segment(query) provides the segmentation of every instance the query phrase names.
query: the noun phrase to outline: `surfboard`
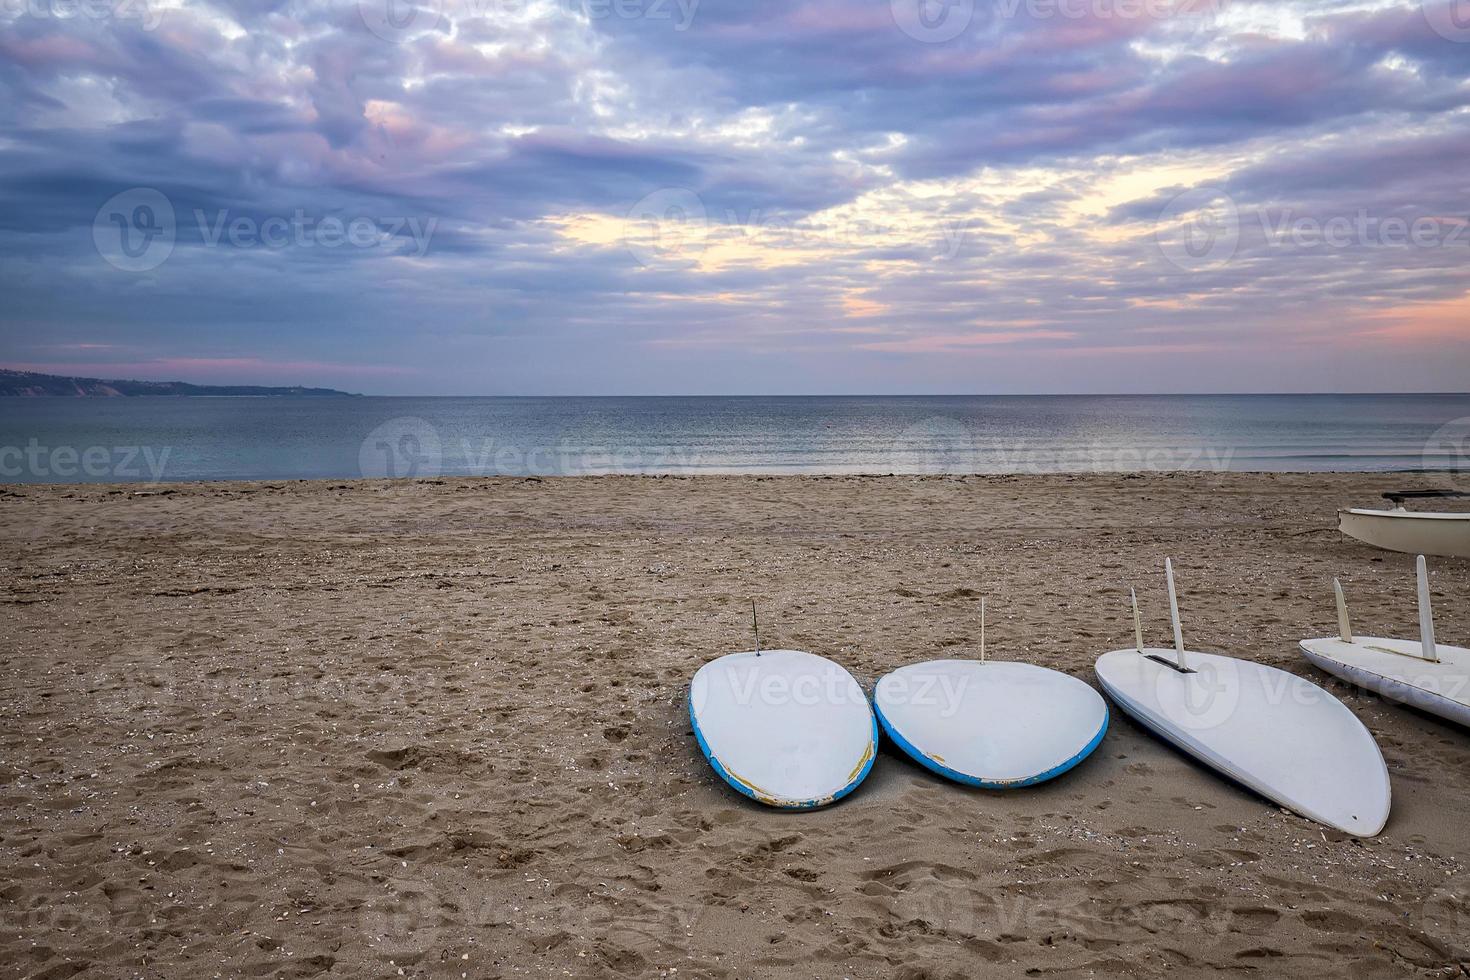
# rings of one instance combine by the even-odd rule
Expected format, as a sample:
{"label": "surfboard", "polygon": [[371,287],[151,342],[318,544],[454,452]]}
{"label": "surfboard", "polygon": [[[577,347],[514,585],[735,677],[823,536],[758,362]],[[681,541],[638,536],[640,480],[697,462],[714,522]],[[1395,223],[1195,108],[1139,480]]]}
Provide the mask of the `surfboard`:
{"label": "surfboard", "polygon": [[1143,647],[1135,606],[1136,648],[1106,652],[1096,663],[1096,677],[1107,695],[1146,729],[1224,775],[1276,803],[1307,818],[1356,836],[1371,837],[1383,829],[1390,811],[1391,791],[1386,767],[1374,737],[1344,704],[1320,687],[1287,671],[1246,660],[1185,649],[1180,631],[1171,562],[1167,569],[1176,643],[1174,650]]}
{"label": "surfboard", "polygon": [[1417,557],[1419,611],[1421,634],[1419,640],[1353,636],[1341,583],[1334,579],[1339,625],[1338,637],[1301,640],[1300,648],[1305,657],[1317,667],[1352,684],[1470,728],[1470,649],[1436,643],[1425,557]]}
{"label": "surfboard", "polygon": [[1356,637],[1349,643],[1335,637],[1302,640],[1299,647],[1308,660],[1322,670],[1357,686],[1470,728],[1470,649],[1437,644],[1438,662],[1424,661],[1421,642],[1390,638]]}
{"label": "surfboard", "polygon": [[1104,699],[1089,685],[1064,673],[1025,663],[986,661],[947,660],[908,665],[883,676],[875,687],[874,706],[881,728],[907,755],[933,772],[962,784],[992,789],[1020,788],[1055,778],[1079,764],[1100,745],[1108,725],[1108,711]]}
{"label": "surfboard", "polygon": [[832,804],[850,794],[867,777],[877,753],[877,725],[864,692],[849,672],[834,662],[806,652],[782,650],[730,654],[703,665],[690,682],[689,714],[699,747],[717,774],[735,790],[764,804],[784,809],[808,810]]}
{"label": "surfboard", "polygon": [[1371,837],[1383,829],[1391,805],[1387,769],[1373,737],[1347,707],[1319,686],[1287,672],[1251,661],[1188,651],[1189,674],[1173,665],[1175,651],[1147,648],[1112,651],[1097,660],[1096,675],[1105,692],[1130,716],[1161,738],[1255,792],[1307,818],[1357,836]]}

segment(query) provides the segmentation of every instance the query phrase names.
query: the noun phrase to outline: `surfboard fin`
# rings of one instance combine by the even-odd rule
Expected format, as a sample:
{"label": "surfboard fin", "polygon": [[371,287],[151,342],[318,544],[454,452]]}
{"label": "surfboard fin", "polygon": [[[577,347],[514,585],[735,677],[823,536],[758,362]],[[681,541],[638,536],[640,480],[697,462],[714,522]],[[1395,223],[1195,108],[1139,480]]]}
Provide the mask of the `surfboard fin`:
{"label": "surfboard fin", "polygon": [[1427,661],[1435,663],[1440,662],[1437,655],[1426,559],[1420,554],[1417,558],[1418,601],[1421,637],[1422,656]]}
{"label": "surfboard fin", "polygon": [[1342,642],[1353,643],[1353,638],[1344,593],[1339,579],[1334,578],[1334,589],[1339,628],[1339,635]]}
{"label": "surfboard fin", "polygon": [[982,664],[986,662],[987,658],[986,651],[986,599],[983,595],[981,599],[980,622],[980,660]]}
{"label": "surfboard fin", "polygon": [[1189,671],[1182,632],[1173,567],[1171,558],[1166,558],[1166,575],[1171,616],[1177,660],[1179,668],[1185,671]]}
{"label": "surfboard fin", "polygon": [[1135,589],[1130,588],[1130,594],[1135,631],[1135,638],[1136,648],[1141,654],[1144,648],[1140,614]]}

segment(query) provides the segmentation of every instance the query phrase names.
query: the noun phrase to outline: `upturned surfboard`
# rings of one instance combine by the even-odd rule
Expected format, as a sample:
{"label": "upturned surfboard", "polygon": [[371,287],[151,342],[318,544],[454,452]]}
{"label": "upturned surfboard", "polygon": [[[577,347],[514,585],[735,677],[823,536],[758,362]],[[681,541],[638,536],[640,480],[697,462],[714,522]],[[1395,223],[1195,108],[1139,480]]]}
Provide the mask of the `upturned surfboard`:
{"label": "upturned surfboard", "polygon": [[1184,649],[1171,561],[1166,563],[1175,649],[1145,648],[1134,596],[1136,648],[1106,652],[1096,663],[1096,675],[1105,692],[1129,715],[1154,734],[1245,787],[1302,816],[1350,834],[1366,837],[1379,833],[1388,819],[1391,797],[1388,773],[1375,739],[1350,710],[1328,692],[1300,676],[1247,660]]}
{"label": "upturned surfboard", "polygon": [[832,804],[850,794],[867,777],[877,754],[877,726],[863,690],[848,671],[834,662],[806,652],[785,649],[730,654],[702,666],[690,685],[689,711],[699,747],[717,774],[735,790],[764,804],[782,809],[809,810]]}
{"label": "upturned surfboard", "polygon": [[1352,684],[1464,726],[1470,726],[1470,649],[1436,643],[1427,565],[1422,555],[1416,561],[1420,640],[1354,636],[1341,583],[1333,580],[1339,623],[1339,636],[1301,640],[1301,653],[1317,667]]}
{"label": "upturned surfboard", "polygon": [[982,599],[980,660],[943,660],[908,665],[881,677],[874,690],[874,709],[883,731],[910,758],[937,774],[963,784],[990,789],[1020,788],[1052,779],[1072,769],[1095,750],[1105,735],[1109,718],[1106,702],[1091,686],[1064,673],[1026,663],[990,661],[985,652],[984,603]]}

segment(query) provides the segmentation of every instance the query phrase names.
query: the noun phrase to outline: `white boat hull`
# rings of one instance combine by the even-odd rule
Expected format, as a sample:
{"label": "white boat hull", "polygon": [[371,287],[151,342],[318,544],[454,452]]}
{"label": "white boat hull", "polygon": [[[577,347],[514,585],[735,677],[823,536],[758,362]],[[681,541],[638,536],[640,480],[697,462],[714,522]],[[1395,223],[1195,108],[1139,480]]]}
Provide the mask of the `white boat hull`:
{"label": "white boat hull", "polygon": [[1226,776],[1304,817],[1356,836],[1371,837],[1382,829],[1389,815],[1391,792],[1387,770],[1375,739],[1351,711],[1327,691],[1298,676],[1255,662],[1196,652],[1186,653],[1192,674],[1174,669],[1174,650],[1130,649],[1104,654],[1096,663],[1096,675],[1105,692],[1144,727]]}
{"label": "white boat hull", "polygon": [[1300,644],[1301,651],[1310,662],[1324,671],[1359,687],[1466,727],[1470,727],[1470,650],[1441,644],[1436,646],[1438,664],[1422,659],[1422,644],[1417,641],[1357,636],[1351,644],[1335,637],[1304,640]]}
{"label": "white boat hull", "polygon": [[1377,548],[1404,553],[1451,557],[1470,558],[1470,513],[1434,513],[1399,510],[1384,511],[1360,509],[1339,510],[1340,531],[1347,535]]}
{"label": "white boat hull", "polygon": [[873,704],[883,731],[912,759],[932,771],[962,784],[990,789],[1012,789],[1043,782],[1069,771],[1094,751],[1103,739],[1108,721],[1107,703],[1090,685],[1067,674],[1026,663],[952,660],[912,664],[884,676],[875,686]]}

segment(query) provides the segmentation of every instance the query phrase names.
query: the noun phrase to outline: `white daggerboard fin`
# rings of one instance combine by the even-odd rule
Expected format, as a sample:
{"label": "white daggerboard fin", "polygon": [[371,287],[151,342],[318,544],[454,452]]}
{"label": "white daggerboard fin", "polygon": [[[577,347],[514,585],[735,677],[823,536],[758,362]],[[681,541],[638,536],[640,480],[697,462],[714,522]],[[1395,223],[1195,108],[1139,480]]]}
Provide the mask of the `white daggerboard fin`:
{"label": "white daggerboard fin", "polygon": [[967,785],[996,789],[1015,788],[1039,783],[1065,773],[1093,752],[1107,730],[1108,712],[1104,699],[1089,685],[1066,674],[1026,663],[953,660],[908,665],[883,676],[874,689],[874,707],[883,730],[911,758],[938,774]]}
{"label": "white daggerboard fin", "polygon": [[1192,672],[1182,672],[1175,666],[1176,650],[1130,649],[1105,653],[1096,663],[1096,676],[1107,695],[1147,729],[1230,778],[1302,816],[1350,834],[1367,837],[1377,834],[1387,821],[1391,801],[1388,771],[1374,737],[1349,709],[1324,689],[1288,672],[1246,660],[1191,651],[1186,656]]}
{"label": "white daggerboard fin", "polygon": [[744,795],[771,806],[788,809],[812,809],[836,802],[857,787],[871,770],[877,749],[877,726],[865,694],[850,673],[832,661],[803,651],[772,650],[728,655],[706,664],[695,674],[690,687],[690,716],[700,749],[720,777]]}
{"label": "white daggerboard fin", "polygon": [[1431,604],[1431,596],[1425,557],[1421,554],[1417,559],[1417,576],[1418,606],[1421,628],[1421,655],[1426,661],[1438,662],[1433,618]]}
{"label": "white daggerboard fin", "polygon": [[1421,641],[1371,637],[1356,637],[1349,643],[1335,637],[1302,640],[1299,646],[1305,657],[1317,667],[1356,686],[1470,728],[1470,649],[1436,644],[1438,663],[1423,659]]}

